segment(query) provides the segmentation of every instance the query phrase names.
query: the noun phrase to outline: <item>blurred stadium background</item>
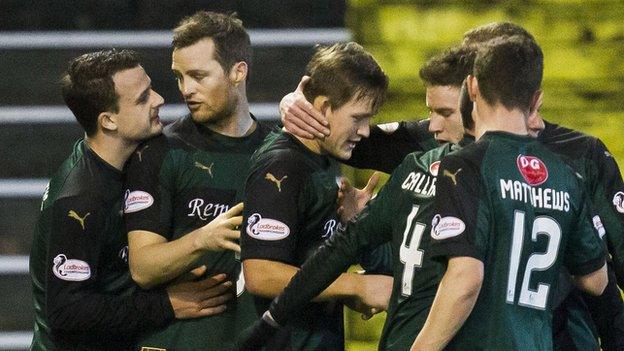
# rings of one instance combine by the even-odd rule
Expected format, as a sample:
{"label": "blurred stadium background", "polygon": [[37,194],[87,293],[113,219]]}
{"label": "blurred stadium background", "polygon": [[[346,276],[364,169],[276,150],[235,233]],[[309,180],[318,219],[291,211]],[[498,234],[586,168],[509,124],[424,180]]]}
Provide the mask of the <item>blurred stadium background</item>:
{"label": "blurred stadium background", "polygon": [[[29,347],[33,316],[27,263],[33,229],[46,180],[69,152],[74,140],[81,136],[80,129],[62,103],[57,82],[70,58],[85,52],[113,46],[134,48],[143,54],[146,69],[157,91],[165,97],[167,105],[160,115],[167,120],[186,113],[170,71],[169,30],[184,16],[201,9],[238,12],[251,34],[255,55],[248,93],[254,114],[263,119],[277,119],[277,103],[284,94],[294,89],[315,44],[349,40],[356,40],[371,51],[391,78],[389,100],[376,119],[376,123],[427,117],[424,88],[418,77],[418,69],[432,55],[459,41],[467,29],[494,21],[511,21],[524,26],[535,35],[545,52],[544,101],[543,114],[546,119],[598,136],[605,142],[622,166],[624,161],[624,24],[624,2],[617,0],[588,1],[574,0],[482,1],[384,0],[263,0],[218,1],[214,0],[54,0],[1,0],[0,5],[0,157],[0,287],[0,350],[23,350]],[[375,350],[384,315],[364,323],[355,314],[347,314],[348,350]],[[345,173],[361,185],[371,172],[345,169]]]}

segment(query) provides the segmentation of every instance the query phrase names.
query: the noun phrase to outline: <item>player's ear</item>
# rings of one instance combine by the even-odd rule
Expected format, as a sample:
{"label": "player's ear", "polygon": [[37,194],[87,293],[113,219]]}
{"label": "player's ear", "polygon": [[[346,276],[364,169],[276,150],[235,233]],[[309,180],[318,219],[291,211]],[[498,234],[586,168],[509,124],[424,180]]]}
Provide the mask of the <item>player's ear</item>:
{"label": "player's ear", "polygon": [[468,92],[471,101],[475,102],[479,91],[477,78],[476,77],[472,75],[468,75],[466,79],[467,80],[467,84]]}
{"label": "player's ear", "polygon": [[537,90],[533,95],[531,100],[531,104],[529,109],[529,113],[532,114],[538,114],[538,112],[542,105],[543,101],[543,91],[541,90]]}
{"label": "player's ear", "polygon": [[229,78],[231,82],[235,85],[237,85],[241,83],[244,83],[247,77],[249,68],[246,62],[242,61],[238,61],[240,62],[235,63],[230,70],[229,74]]}
{"label": "player's ear", "polygon": [[98,124],[102,129],[103,130],[114,131],[118,129],[116,115],[108,111],[104,112],[103,112],[98,115]]}
{"label": "player's ear", "polygon": [[331,107],[328,96],[320,95],[316,97],[315,97],[313,102],[313,106],[319,111],[327,118],[327,114],[331,111]]}

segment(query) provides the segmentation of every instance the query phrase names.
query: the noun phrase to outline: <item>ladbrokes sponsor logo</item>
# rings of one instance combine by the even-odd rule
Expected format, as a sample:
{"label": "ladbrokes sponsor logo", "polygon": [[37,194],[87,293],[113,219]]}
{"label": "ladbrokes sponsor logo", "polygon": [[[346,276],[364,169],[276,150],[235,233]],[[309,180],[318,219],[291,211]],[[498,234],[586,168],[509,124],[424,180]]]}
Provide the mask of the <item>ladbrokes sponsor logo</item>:
{"label": "ladbrokes sponsor logo", "polygon": [[433,239],[440,240],[445,239],[456,236],[464,232],[465,228],[465,223],[458,218],[450,216],[442,217],[438,214],[433,217],[432,224],[431,236]]}
{"label": "ladbrokes sponsor logo", "polygon": [[528,156],[520,154],[517,158],[517,166],[521,174],[528,184],[532,186],[536,186],[544,183],[548,178],[548,171],[545,164],[538,158],[533,156]]}
{"label": "ladbrokes sponsor logo", "polygon": [[613,204],[618,212],[623,213],[624,213],[624,192],[620,192],[622,191],[616,193],[613,199]]}
{"label": "ladbrokes sponsor logo", "polygon": [[127,189],[126,194],[124,210],[124,213],[131,213],[140,211],[148,208],[154,203],[154,199],[151,194],[143,191],[137,190],[131,192]]}
{"label": "ladbrokes sponsor logo", "polygon": [[53,272],[55,276],[63,280],[70,281],[83,281],[89,279],[91,275],[90,266],[86,262],[79,260],[73,259],[69,259],[63,254],[58,254],[53,260]]}
{"label": "ladbrokes sponsor logo", "polygon": [[272,241],[284,239],[290,234],[290,230],[287,225],[277,220],[266,218],[262,218],[261,214],[255,213],[248,218],[246,230],[247,234],[255,239]]}

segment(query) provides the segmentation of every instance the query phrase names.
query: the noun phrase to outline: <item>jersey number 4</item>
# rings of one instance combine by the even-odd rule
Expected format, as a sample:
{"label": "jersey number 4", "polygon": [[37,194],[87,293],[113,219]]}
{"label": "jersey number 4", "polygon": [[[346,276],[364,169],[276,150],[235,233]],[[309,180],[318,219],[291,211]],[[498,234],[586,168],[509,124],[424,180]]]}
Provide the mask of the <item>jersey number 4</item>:
{"label": "jersey number 4", "polygon": [[401,294],[407,297],[411,295],[412,291],[412,284],[415,268],[418,268],[422,266],[424,251],[418,248],[420,244],[426,225],[418,222],[414,222],[420,206],[414,205],[410,213],[407,218],[403,239],[399,254],[400,260],[404,265],[401,287]]}
{"label": "jersey number 4", "polygon": [[[537,216],[533,223],[531,235],[531,241],[536,242],[539,235],[547,235],[549,239],[546,251],[542,253],[533,253],[528,259],[522,280],[522,284],[518,301],[518,305],[543,310],[546,308],[550,285],[539,282],[536,290],[529,289],[531,272],[536,271],[544,271],[552,267],[556,260],[561,239],[561,230],[559,225],[553,218],[545,216]],[[510,257],[510,262],[508,278],[506,299],[507,303],[514,304],[517,279],[524,239],[525,214],[522,210],[514,212],[513,235]]]}

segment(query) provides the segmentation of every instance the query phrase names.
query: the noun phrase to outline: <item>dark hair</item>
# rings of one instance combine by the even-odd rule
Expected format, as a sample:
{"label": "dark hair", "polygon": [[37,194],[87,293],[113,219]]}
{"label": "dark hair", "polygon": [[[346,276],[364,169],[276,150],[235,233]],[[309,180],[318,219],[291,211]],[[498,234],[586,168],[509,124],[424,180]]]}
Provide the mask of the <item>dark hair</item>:
{"label": "dark hair", "polygon": [[204,11],[200,11],[190,16],[186,17],[180,21],[177,27],[173,29],[173,38],[172,45],[174,50],[190,46],[205,38],[209,38],[213,40],[215,47],[215,60],[219,62],[226,74],[232,67],[235,63],[243,61],[246,62],[250,71],[252,62],[252,50],[249,36],[245,29],[241,20],[237,18],[235,13],[227,15],[219,13]]}
{"label": "dark hair", "polygon": [[529,39],[535,41],[534,37],[524,28],[516,24],[508,22],[495,22],[477,27],[466,32],[463,37],[462,45],[472,45],[482,43],[498,37],[519,35]]}
{"label": "dark hair", "polygon": [[358,100],[366,98],[372,99],[372,107],[375,113],[384,102],[388,84],[388,78],[371,54],[364,50],[363,46],[353,42],[335,44],[328,47],[317,46],[316,51],[306,67],[306,75],[311,77],[310,81],[305,85],[303,93],[308,101],[312,101],[318,96],[328,96],[331,109],[337,109],[349,101],[354,97]]}
{"label": "dark hair", "polygon": [[70,61],[66,72],[61,80],[61,89],[64,101],[72,112],[88,136],[92,136],[97,130],[97,120],[100,113],[107,111],[118,113],[118,101],[119,97],[115,90],[115,86],[112,76],[118,72],[140,66],[138,55],[135,51],[110,49],[84,54]]}
{"label": "dark hair", "polygon": [[509,109],[518,108],[528,114],[533,95],[540,88],[543,74],[543,54],[540,47],[532,40],[523,36],[503,36],[491,40],[479,46],[475,60],[473,74],[478,80],[480,93],[488,104],[500,103]]}
{"label": "dark hair", "polygon": [[467,87],[467,80],[464,80],[461,86],[459,100],[459,108],[462,120],[462,123],[465,129],[470,130],[474,129],[474,121],[472,117],[472,111],[474,105],[470,98]]}
{"label": "dark hair", "polygon": [[420,77],[427,86],[453,86],[460,87],[467,75],[471,74],[474,57],[474,52],[471,48],[458,46],[460,47],[453,47],[444,51],[444,52],[433,57],[420,69],[419,73]]}

